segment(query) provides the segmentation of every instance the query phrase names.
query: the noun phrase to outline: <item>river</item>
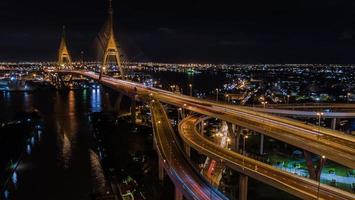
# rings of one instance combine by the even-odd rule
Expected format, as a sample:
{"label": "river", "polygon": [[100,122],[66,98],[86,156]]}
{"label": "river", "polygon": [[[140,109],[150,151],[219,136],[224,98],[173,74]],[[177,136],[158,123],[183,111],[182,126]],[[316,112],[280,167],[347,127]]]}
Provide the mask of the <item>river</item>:
{"label": "river", "polygon": [[102,179],[101,170],[96,169],[100,166],[90,150],[90,135],[92,134],[91,125],[89,121],[89,113],[100,111],[102,106],[101,101],[102,93],[100,89],[82,89],[84,90],[61,91],[48,90],[31,92],[0,92],[0,120],[10,120],[17,112],[24,111],[31,111],[35,109],[40,113],[44,121],[44,130],[40,140],[28,156],[26,156],[20,164],[16,172],[15,188],[6,192],[10,199],[49,199],[53,200],[60,199],[89,199],[93,186]]}

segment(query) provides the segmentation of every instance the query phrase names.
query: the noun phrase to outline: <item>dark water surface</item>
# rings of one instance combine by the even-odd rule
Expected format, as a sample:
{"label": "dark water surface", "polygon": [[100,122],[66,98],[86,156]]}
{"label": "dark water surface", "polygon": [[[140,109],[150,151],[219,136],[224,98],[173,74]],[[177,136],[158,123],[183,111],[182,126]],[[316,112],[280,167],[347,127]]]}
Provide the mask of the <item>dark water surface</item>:
{"label": "dark water surface", "polygon": [[92,188],[95,182],[98,178],[102,177],[101,170],[97,170],[96,162],[90,155],[90,136],[92,132],[89,117],[89,112],[96,112],[101,110],[102,95],[100,89],[84,89],[86,90],[68,91],[38,91],[30,93],[26,92],[0,92],[0,120],[9,120],[19,111],[30,111],[37,109],[43,118],[44,122],[44,130],[41,139],[39,143],[27,157],[21,162],[17,171],[17,178],[16,183],[13,183],[16,189],[10,190],[9,195],[10,199],[89,199]]}

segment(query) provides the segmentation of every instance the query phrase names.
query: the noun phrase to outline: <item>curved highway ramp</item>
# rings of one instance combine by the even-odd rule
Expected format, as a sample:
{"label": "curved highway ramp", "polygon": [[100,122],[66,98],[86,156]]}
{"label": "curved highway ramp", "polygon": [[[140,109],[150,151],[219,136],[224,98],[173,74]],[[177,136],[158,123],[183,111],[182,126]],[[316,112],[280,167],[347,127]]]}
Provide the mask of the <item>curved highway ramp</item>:
{"label": "curved highway ramp", "polygon": [[197,171],[195,171],[186,159],[184,154],[181,149],[175,141],[174,131],[167,116],[163,107],[158,100],[152,100],[151,103],[152,121],[154,132],[154,140],[159,156],[162,161],[160,164],[162,164],[165,170],[173,182],[175,186],[187,199],[206,200],[210,199],[217,200],[226,200],[228,199],[220,192],[212,186],[205,181],[201,175],[199,175]]}
{"label": "curved highway ramp", "polygon": [[317,199],[319,193],[319,199],[336,200],[353,200],[355,195],[333,187],[319,183],[310,179],[304,178],[291,173],[286,172],[261,162],[247,157],[227,149],[221,148],[198,133],[196,125],[199,123],[200,118],[197,116],[189,116],[179,123],[179,131],[180,135],[184,141],[193,148],[202,153],[214,159],[221,160],[229,167],[243,174],[287,192],[303,199]]}

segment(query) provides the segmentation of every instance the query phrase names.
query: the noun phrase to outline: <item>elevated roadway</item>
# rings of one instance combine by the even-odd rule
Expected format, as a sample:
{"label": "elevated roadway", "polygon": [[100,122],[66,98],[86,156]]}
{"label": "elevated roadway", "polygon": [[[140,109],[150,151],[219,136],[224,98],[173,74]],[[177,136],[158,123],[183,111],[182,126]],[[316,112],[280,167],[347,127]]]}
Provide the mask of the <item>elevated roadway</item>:
{"label": "elevated roadway", "polygon": [[[108,87],[128,93],[138,95],[151,95],[162,102],[180,107],[199,113],[226,121],[255,131],[316,154],[325,156],[329,159],[345,166],[355,169],[355,137],[345,134],[341,132],[306,124],[302,122],[251,110],[242,106],[229,105],[219,102],[209,101],[178,94],[155,88],[147,87],[141,84],[129,81],[116,79],[104,76],[100,82]],[[99,75],[92,72],[82,71],[60,71],[60,73],[72,73],[90,78],[95,80],[99,80]]]}
{"label": "elevated roadway", "polygon": [[[255,107],[249,107],[250,109],[254,111],[272,114],[274,114],[286,116],[308,117],[318,117],[317,113],[319,113],[319,111],[297,110],[297,109],[292,110],[289,108],[285,109],[287,108],[280,109],[282,108],[274,108],[270,109],[269,107],[265,108]],[[355,118],[355,113],[354,111],[348,112],[341,112],[337,111],[333,112],[322,111],[323,113],[322,118]],[[313,109],[316,110],[317,110],[317,108]],[[354,104],[349,104],[352,105]]]}
{"label": "elevated roadway", "polygon": [[158,153],[161,158],[161,163],[169,176],[174,183],[175,187],[188,199],[205,200],[211,199],[216,200],[227,200],[227,198],[220,192],[212,186],[205,181],[203,177],[199,175],[198,171],[195,171],[186,159],[181,148],[179,148],[174,136],[174,131],[171,126],[170,121],[167,117],[164,109],[160,103],[157,100],[151,103],[152,121],[154,132],[154,142],[157,147]]}
{"label": "elevated roadway", "polygon": [[320,199],[338,200],[353,199],[355,195],[317,182],[310,179],[304,178],[281,170],[271,166],[229,150],[220,147],[216,144],[210,141],[200,134],[198,132],[196,127],[201,119],[197,116],[189,116],[180,122],[179,127],[179,133],[182,139],[189,145],[198,151],[211,158],[222,161],[227,166],[243,174],[287,192],[303,199],[317,199],[318,195]]}
{"label": "elevated roadway", "polygon": [[305,103],[303,104],[268,104],[267,107],[268,108],[284,109],[291,110],[322,110],[327,109],[339,111],[355,111],[355,103]]}

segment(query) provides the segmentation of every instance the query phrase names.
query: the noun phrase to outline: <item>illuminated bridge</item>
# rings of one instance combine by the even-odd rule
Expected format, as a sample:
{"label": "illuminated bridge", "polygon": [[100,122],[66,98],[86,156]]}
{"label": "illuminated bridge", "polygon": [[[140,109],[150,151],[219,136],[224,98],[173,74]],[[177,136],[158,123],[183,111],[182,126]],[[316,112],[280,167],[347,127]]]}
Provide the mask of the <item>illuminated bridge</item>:
{"label": "illuminated bridge", "polygon": [[[281,117],[254,111],[246,107],[230,105],[218,102],[209,101],[174,93],[159,89],[147,87],[141,84],[125,80],[121,80],[106,76],[101,76],[96,73],[87,71],[65,70],[55,71],[60,74],[73,74],[89,78],[95,80],[108,87],[132,96],[144,97],[149,96],[161,102],[208,116],[226,121],[231,124],[237,125],[271,137],[313,153],[324,156],[328,159],[349,167],[355,169],[355,138],[341,132],[312,125],[308,125],[298,121]],[[248,167],[246,175],[257,179],[305,199],[315,199],[315,181],[310,180],[298,177],[289,173],[281,171],[251,159],[245,160],[247,163],[244,170]],[[212,147],[208,149],[209,153],[222,160],[235,159],[228,161],[230,166],[240,172],[242,168],[240,162],[243,157],[231,151],[227,154],[221,155],[216,148]],[[333,197],[330,199],[353,199],[353,194],[324,185],[320,184],[320,193],[322,197]],[[206,150],[198,149],[197,144],[193,145],[191,139],[185,143],[194,147],[202,153],[206,153]],[[292,177],[293,182],[280,184],[275,184],[285,179],[291,180]],[[191,118],[187,118],[192,120],[190,125],[196,123]],[[259,171],[255,171],[255,166],[258,166]],[[160,120],[162,123],[167,120]]]}
{"label": "illuminated bridge", "polygon": [[[115,63],[120,78],[124,78],[124,71],[121,64],[120,52],[113,31],[113,12],[110,0],[108,20],[97,39],[101,51],[98,56],[100,61],[100,73],[90,71],[90,67],[81,67],[82,70],[76,70],[75,64],[71,61],[70,52],[63,35],[58,53],[58,60],[57,64],[49,63],[41,66],[49,66],[45,72],[54,80],[63,81],[65,76],[69,76],[68,81],[71,81],[73,76],[94,80],[107,87],[131,97],[133,105],[136,100],[144,101],[150,105],[154,135],[154,144],[159,156],[159,176],[162,180],[166,173],[175,185],[175,199],[180,200],[184,197],[188,199],[227,199],[224,195],[215,188],[193,167],[189,158],[191,147],[211,158],[220,160],[226,165],[239,173],[239,200],[247,200],[248,176],[301,198],[306,199],[338,199],[345,200],[355,199],[353,194],[322,184],[318,180],[326,158],[355,170],[355,137],[343,133],[338,131],[304,123],[299,121],[283,117],[283,115],[316,116],[314,111],[288,111],[286,107],[278,107],[278,110],[245,107],[226,104],[221,102],[209,101],[145,86],[131,81],[115,78],[107,75],[112,69],[111,63]],[[283,171],[240,154],[233,150],[223,149],[208,141],[199,133],[196,127],[202,125],[205,116],[219,119],[226,122],[229,127],[237,127],[237,131],[245,128],[261,134],[262,139],[265,135],[304,150],[305,158],[309,166],[310,178],[305,178]],[[179,134],[183,140],[183,144],[178,143],[173,129],[161,103],[177,107],[183,114],[187,110],[198,115],[188,116],[179,125]],[[324,114],[324,117],[338,118],[354,117],[353,111],[346,114],[342,113]],[[241,133],[230,128],[233,143],[239,143]],[[310,157],[311,152],[321,157],[321,162],[315,164]],[[89,63],[96,71],[97,63]],[[136,109],[131,109],[133,117]]]}

